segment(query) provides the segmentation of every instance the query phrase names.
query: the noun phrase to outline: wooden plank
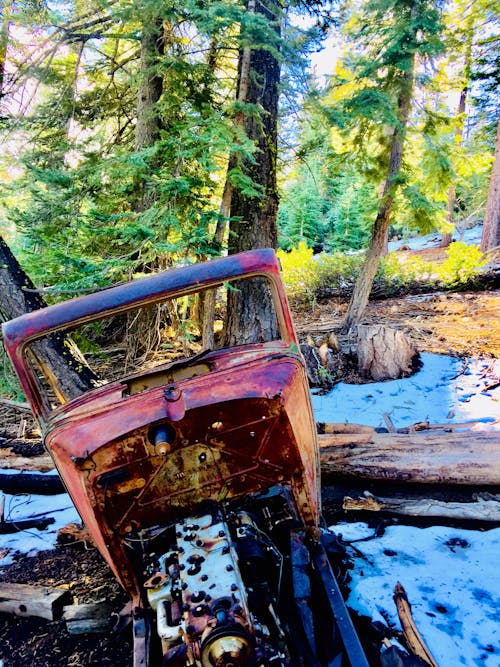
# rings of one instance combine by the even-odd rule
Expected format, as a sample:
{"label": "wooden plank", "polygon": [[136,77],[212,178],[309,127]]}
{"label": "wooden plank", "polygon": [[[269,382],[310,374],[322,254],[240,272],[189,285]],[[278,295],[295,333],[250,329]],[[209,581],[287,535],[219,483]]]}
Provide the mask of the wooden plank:
{"label": "wooden plank", "polygon": [[426,484],[476,485],[483,486],[500,485],[500,431],[436,432],[421,432],[407,434],[393,433],[373,433],[369,442],[362,442],[355,433],[349,443],[336,444],[330,435],[318,435],[322,472],[325,477],[342,477],[385,481],[421,483]]}
{"label": "wooden plank", "polygon": [[0,582],[0,612],[9,613],[24,617],[29,617],[34,616],[50,620],[56,620],[61,616],[63,607],[69,600],[71,596],[68,591],[64,589],[50,588],[42,586],[36,586],[25,584],[17,584]]}
{"label": "wooden plank", "polygon": [[89,634],[106,633],[111,631],[118,620],[118,615],[113,613],[113,607],[110,603],[104,602],[99,603],[91,603],[66,606],[63,609],[63,618],[66,623],[67,629],[70,634]]}

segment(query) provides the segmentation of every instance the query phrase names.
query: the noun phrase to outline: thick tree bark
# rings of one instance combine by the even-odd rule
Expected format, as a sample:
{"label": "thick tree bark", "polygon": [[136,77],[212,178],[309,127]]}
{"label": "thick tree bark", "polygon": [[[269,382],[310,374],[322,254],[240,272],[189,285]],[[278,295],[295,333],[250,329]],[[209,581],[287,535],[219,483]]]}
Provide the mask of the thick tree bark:
{"label": "thick tree bark", "polygon": [[343,329],[347,331],[354,325],[360,322],[369,299],[369,296],[378,267],[380,258],[383,254],[397,182],[401,167],[404,143],[412,99],[415,61],[414,55],[411,62],[410,71],[402,75],[398,100],[398,123],[393,132],[388,170],[380,206],[372,230],[371,238],[362,271],[356,283],[349,305],[343,325]]}
{"label": "thick tree bark", "polygon": [[480,247],[481,251],[486,252],[500,246],[500,116],[498,117],[495,147],[495,153],[490,182],[482,235],[481,243]]}
{"label": "thick tree bark", "polygon": [[[246,135],[254,142],[255,152],[252,160],[246,160],[241,166],[243,171],[262,192],[259,197],[232,186],[230,211],[231,219],[229,232],[228,249],[230,254],[252,249],[277,246],[277,223],[278,199],[276,177],[278,97],[279,93],[280,65],[274,54],[265,49],[253,49],[250,53],[248,72],[245,71],[245,60],[248,56],[243,49],[240,55],[240,85],[247,87],[246,102],[257,106],[261,112],[258,117],[249,114],[244,117],[243,124]],[[226,325],[226,344],[231,345],[240,341],[243,332],[247,341],[256,341],[271,338],[276,334],[271,305],[267,295],[256,283],[241,283],[241,291],[230,291],[228,297],[228,317]],[[256,4],[255,10],[275,26],[278,35],[281,7],[273,0]]]}
{"label": "thick tree bark", "polygon": [[[135,132],[135,150],[139,151],[145,148],[152,146],[159,137],[161,124],[157,108],[157,104],[163,92],[163,80],[157,69],[159,61],[164,52],[165,45],[163,20],[158,17],[147,25],[144,25],[141,43],[140,68],[141,76],[139,84],[137,99],[137,118]],[[147,179],[142,184],[142,193],[135,207],[137,211],[145,211],[154,203],[155,194],[148,186]]]}
{"label": "thick tree bark", "polygon": [[[61,333],[57,333],[37,343],[33,351],[40,363],[48,372],[50,377],[54,375],[58,382],[51,382],[52,387],[60,399],[64,401],[74,398],[95,386],[97,379],[88,366],[78,349],[68,337]],[[0,315],[4,320],[8,320],[43,307],[47,305],[35,288],[34,284],[21,267],[2,237],[0,237]]]}
{"label": "thick tree bark", "polygon": [[[457,109],[456,121],[454,134],[455,140],[461,143],[464,124],[464,117],[468,92],[469,88],[472,64],[472,46],[474,31],[474,16],[471,10],[467,22],[467,28],[465,49],[463,82]],[[450,225],[454,225],[454,210],[456,199],[456,189],[454,184],[449,187],[447,203],[447,221]],[[452,232],[446,232],[442,234],[440,247],[448,247],[452,240]]]}
{"label": "thick tree bark", "polygon": [[[231,214],[231,204],[233,189],[230,176],[232,170],[237,166],[238,157],[233,151],[229,157],[225,182],[219,210],[219,215],[213,239],[213,245],[217,248],[222,247],[224,239],[227,221]],[[215,344],[213,324],[215,317],[216,297],[215,292],[212,290],[205,293],[203,300],[202,317],[202,333],[203,349],[213,349]],[[242,104],[247,101],[249,86],[249,78],[251,58],[251,50],[248,46],[241,50],[239,61],[239,73],[236,97],[237,101]],[[244,114],[240,109],[235,116],[234,125],[236,129],[244,127]],[[247,10],[250,14],[255,12],[255,0],[249,0]]]}

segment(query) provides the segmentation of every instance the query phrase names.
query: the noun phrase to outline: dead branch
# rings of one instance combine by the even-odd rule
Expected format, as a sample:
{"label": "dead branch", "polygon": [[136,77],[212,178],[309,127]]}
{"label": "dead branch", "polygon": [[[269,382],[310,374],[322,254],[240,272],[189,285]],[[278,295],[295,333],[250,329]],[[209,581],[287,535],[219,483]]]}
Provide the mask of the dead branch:
{"label": "dead branch", "polygon": [[0,404],[5,405],[8,407],[13,408],[20,411],[24,411],[31,412],[31,406],[26,402],[20,402],[0,397]]}
{"label": "dead branch", "polygon": [[427,662],[432,667],[438,667],[438,666],[416,627],[411,611],[411,606],[408,600],[406,592],[403,586],[398,582],[395,588],[393,597],[395,602],[402,628],[409,647],[413,653]]}

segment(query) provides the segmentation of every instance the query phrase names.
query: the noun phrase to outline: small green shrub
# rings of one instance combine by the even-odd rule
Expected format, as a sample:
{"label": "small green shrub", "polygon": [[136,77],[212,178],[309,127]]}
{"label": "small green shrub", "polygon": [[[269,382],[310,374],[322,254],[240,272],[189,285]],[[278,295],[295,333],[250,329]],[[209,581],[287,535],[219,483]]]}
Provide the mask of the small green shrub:
{"label": "small green shrub", "polygon": [[290,252],[286,252],[282,250],[278,250],[277,254],[281,264],[283,279],[287,290],[287,294],[290,299],[299,303],[312,304],[316,297],[316,293],[319,282],[319,277],[318,266],[316,262],[313,258],[313,250],[307,246],[304,242],[300,242],[298,247],[292,248]]}
{"label": "small green shrub", "polygon": [[343,291],[353,286],[361,270],[364,258],[364,255],[360,253],[353,254],[351,253],[347,254],[339,251],[335,251],[331,254],[323,253],[317,256],[316,261],[318,265],[319,289],[324,291],[333,290],[338,290]]}
{"label": "small green shrub", "polygon": [[476,245],[469,245],[459,241],[450,244],[447,251],[447,258],[437,269],[438,277],[443,284],[450,287],[463,285],[473,280],[480,274],[482,269],[487,263],[484,256]]}
{"label": "small green shrub", "polygon": [[[486,261],[476,245],[469,246],[462,242],[456,242],[449,246],[447,259],[440,265],[434,262],[428,262],[417,256],[409,257],[393,251],[381,259],[379,268],[374,284],[374,292],[388,297],[406,288],[423,287],[431,289],[437,285],[445,289],[457,288],[473,281],[481,273]],[[297,248],[293,248],[290,252],[278,251],[288,296],[297,305],[304,304],[313,305],[318,297],[335,292],[347,297],[351,291],[362,268],[364,258],[364,253],[347,254],[337,251],[331,254],[323,253],[313,256],[313,251],[301,242]]]}

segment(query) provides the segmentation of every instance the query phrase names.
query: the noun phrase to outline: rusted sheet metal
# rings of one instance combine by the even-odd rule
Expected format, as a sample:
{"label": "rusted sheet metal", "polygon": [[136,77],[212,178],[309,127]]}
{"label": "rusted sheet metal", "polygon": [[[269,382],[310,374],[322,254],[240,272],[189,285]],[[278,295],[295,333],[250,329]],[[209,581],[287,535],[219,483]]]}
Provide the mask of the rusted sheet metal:
{"label": "rusted sheet metal", "polygon": [[[237,499],[265,493],[271,488],[279,485],[292,491],[302,523],[315,526],[319,520],[318,490],[319,456],[304,364],[300,355],[276,259],[272,250],[259,250],[175,270],[34,312],[4,325],[4,341],[33,410],[43,424],[46,444],[81,516],[102,554],[138,605],[141,598],[140,572],[127,541],[140,541],[142,532],[177,522],[211,505],[223,506]],[[186,295],[243,276],[264,276],[271,282],[271,293],[280,329],[280,340],[213,351],[140,373],[91,391],[48,413],[34,374],[23,351],[27,343],[41,336],[74,324],[94,321],[105,315],[113,315],[169,297]]]}
{"label": "rusted sheet metal", "polygon": [[[200,377],[187,379],[177,384],[178,399],[173,404],[183,406],[175,420],[169,411],[171,404],[165,397],[165,388],[156,388],[138,395],[122,397],[120,404],[112,403],[95,414],[78,414],[64,420],[47,435],[47,445],[63,478],[72,481],[68,489],[87,526],[113,570],[129,590],[136,587],[134,569],[123,543],[123,538],[139,529],[189,516],[195,508],[210,503],[224,502],[264,490],[276,484],[289,483],[294,490],[300,513],[305,523],[315,525],[318,520],[317,452],[303,364],[299,358],[282,355],[274,360],[261,350],[259,359],[237,370],[233,367]],[[170,441],[154,444],[152,429],[166,424]],[[234,350],[225,356],[238,354]],[[70,404],[63,411],[70,412]]]}

